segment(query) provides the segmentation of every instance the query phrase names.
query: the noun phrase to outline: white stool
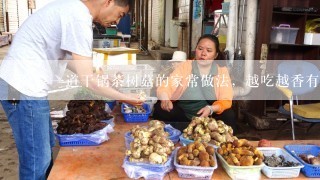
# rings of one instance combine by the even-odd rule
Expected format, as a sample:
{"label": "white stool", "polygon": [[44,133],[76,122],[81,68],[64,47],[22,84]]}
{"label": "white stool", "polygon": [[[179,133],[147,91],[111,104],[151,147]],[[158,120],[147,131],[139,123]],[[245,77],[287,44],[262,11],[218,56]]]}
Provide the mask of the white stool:
{"label": "white stool", "polygon": [[227,22],[225,18],[225,16],[228,14],[222,13],[224,12],[220,9],[215,11],[214,12],[215,19],[216,21],[216,16],[218,16],[218,18],[214,25],[213,29],[211,34],[217,35],[218,33],[218,29],[215,29],[221,27],[219,26],[221,22],[221,18],[222,19],[225,26],[227,27]]}
{"label": "white stool", "polygon": [[[122,37],[122,42],[126,42],[128,43],[128,47],[130,47],[131,37],[131,35],[127,34],[129,35],[126,34],[124,34],[120,37]],[[126,40],[127,40],[128,41],[126,41]]]}

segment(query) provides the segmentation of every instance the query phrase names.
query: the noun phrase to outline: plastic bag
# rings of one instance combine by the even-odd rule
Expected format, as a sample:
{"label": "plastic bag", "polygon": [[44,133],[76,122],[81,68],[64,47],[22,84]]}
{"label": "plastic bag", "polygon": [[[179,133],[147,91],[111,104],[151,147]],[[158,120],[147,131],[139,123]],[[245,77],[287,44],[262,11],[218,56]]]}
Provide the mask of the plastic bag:
{"label": "plastic bag", "polygon": [[127,155],[125,158],[122,166],[124,169],[128,177],[131,178],[137,179],[142,178],[155,180],[156,179],[163,179],[167,173],[171,172],[174,168],[173,163],[173,153],[168,157],[168,161],[164,164],[160,164],[140,163],[134,163],[129,161],[129,157]]}
{"label": "plastic bag", "polygon": [[98,145],[108,140],[109,140],[108,132],[109,134],[115,130],[113,129],[114,125],[113,118],[111,119],[106,121],[102,121],[109,124],[108,125],[102,129],[89,134],[83,134],[79,133],[79,134],[68,135],[64,135],[56,134],[56,135],[59,140],[60,146],[77,146],[94,145]]}
{"label": "plastic bag", "polygon": [[104,122],[112,126],[113,129],[115,127],[114,118],[112,118],[108,120],[101,120],[101,122]]}
{"label": "plastic bag", "polygon": [[[166,124],[164,128],[165,131],[169,133],[169,138],[175,145],[179,140],[179,136],[181,135],[181,131],[172,127],[170,124]],[[125,133],[125,144],[127,149],[130,149],[130,144],[133,140],[134,138],[132,136],[130,131],[129,131]]]}
{"label": "plastic bag", "polygon": [[181,131],[177,129],[176,129],[169,124],[166,124],[164,130],[169,133],[169,138],[173,143],[177,143],[179,140],[179,136],[181,135]]}

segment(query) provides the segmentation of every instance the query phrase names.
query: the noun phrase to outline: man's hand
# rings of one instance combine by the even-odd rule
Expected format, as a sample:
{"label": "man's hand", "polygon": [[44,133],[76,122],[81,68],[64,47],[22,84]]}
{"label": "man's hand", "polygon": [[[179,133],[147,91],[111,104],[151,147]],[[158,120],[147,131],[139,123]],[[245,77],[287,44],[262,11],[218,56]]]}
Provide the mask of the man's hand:
{"label": "man's hand", "polygon": [[137,94],[127,93],[129,94],[125,94],[128,98],[124,100],[120,100],[120,101],[134,106],[138,106],[143,104],[145,100],[140,98],[140,96],[141,95]]}
{"label": "man's hand", "polygon": [[173,103],[169,100],[161,100],[161,108],[166,111],[170,112],[173,108]]}

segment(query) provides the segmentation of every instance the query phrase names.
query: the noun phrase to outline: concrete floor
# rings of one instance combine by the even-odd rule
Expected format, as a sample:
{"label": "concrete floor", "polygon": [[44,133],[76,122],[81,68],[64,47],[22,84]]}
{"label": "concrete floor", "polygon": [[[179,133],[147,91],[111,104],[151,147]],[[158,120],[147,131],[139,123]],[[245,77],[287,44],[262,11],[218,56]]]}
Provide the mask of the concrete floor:
{"label": "concrete floor", "polygon": [[[18,179],[18,157],[11,129],[8,123],[5,115],[0,104],[0,180],[5,179]],[[277,130],[257,130],[249,125],[248,124],[245,119],[238,123],[239,131],[236,137],[242,138],[246,138],[250,140],[258,140],[263,138],[272,140],[276,131]],[[314,126],[308,134],[304,132],[306,124],[302,123],[297,123],[296,134],[297,139],[319,139],[320,124]],[[51,109],[54,110],[62,110],[67,102],[68,101],[50,101]],[[284,128],[278,139],[291,139],[291,130],[290,125]],[[0,63],[8,49],[8,45],[0,48]],[[136,59],[143,60],[152,60],[153,58],[149,55],[138,55]],[[54,156],[56,156],[59,150],[58,144],[54,149]],[[155,66],[159,65],[159,61],[154,61]]]}

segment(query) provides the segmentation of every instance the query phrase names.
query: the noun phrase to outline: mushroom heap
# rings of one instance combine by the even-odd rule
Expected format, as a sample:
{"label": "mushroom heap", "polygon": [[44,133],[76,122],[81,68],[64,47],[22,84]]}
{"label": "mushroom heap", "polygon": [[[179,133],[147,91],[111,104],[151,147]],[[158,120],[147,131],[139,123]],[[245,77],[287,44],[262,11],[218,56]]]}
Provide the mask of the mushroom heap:
{"label": "mushroom heap", "polygon": [[218,153],[224,158],[229,165],[240,166],[246,166],[259,165],[263,163],[264,157],[263,153],[257,149],[258,148],[252,146],[248,140],[244,139],[239,139],[241,140],[235,140],[235,141],[231,143],[231,142],[222,143],[219,149],[218,148]]}
{"label": "mushroom heap", "polygon": [[65,117],[61,119],[59,123],[58,122],[57,132],[58,134],[67,135],[78,133],[87,134],[89,134],[95,131],[103,129],[107,124],[100,121],[103,120],[107,120],[113,117],[104,111],[105,107],[105,102],[103,101],[95,101],[91,100],[93,101],[71,101],[67,104],[68,110]]}
{"label": "mushroom heap", "polygon": [[196,142],[191,143],[186,146],[181,147],[177,152],[177,158],[176,156],[177,162],[178,164],[188,166],[193,166],[210,167],[214,167],[216,163],[215,160],[214,155],[215,151],[214,148],[206,143],[202,143],[198,141],[194,141]]}
{"label": "mushroom heap", "polygon": [[126,155],[129,156],[129,162],[148,162],[152,164],[163,164],[167,162],[169,156],[174,149],[174,144],[168,137],[169,133],[164,131],[165,124],[162,122],[157,120],[153,120],[149,122],[149,127],[143,127],[137,126],[130,130],[134,139],[130,144],[130,149],[126,151]]}
{"label": "mushroom heap", "polygon": [[232,142],[238,138],[234,136],[233,135],[233,130],[230,126],[226,125],[223,121],[219,120],[215,120],[214,118],[204,117],[194,117],[191,122],[186,129],[183,130],[183,136],[184,138],[196,141],[206,142],[210,142],[210,143],[218,146],[222,143],[227,142]]}

